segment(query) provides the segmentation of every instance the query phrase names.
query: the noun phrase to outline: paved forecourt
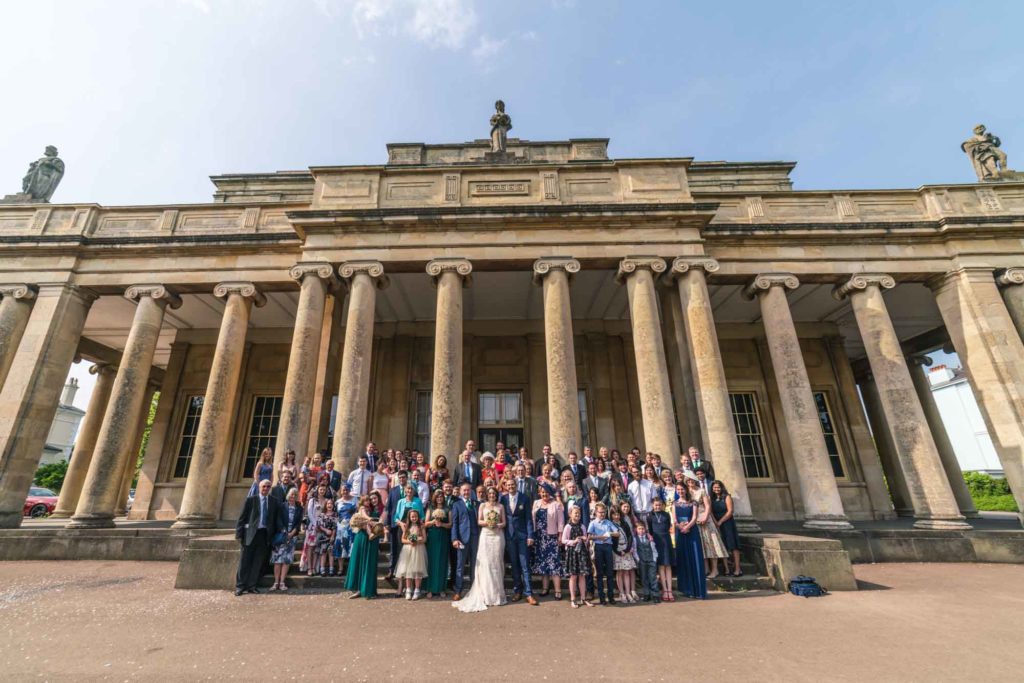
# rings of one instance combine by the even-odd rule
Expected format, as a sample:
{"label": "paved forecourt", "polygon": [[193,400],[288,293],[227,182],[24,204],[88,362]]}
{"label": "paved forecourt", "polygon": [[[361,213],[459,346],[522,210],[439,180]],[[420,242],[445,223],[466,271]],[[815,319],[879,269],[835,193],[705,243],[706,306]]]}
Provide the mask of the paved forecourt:
{"label": "paved forecourt", "polygon": [[[400,600],[351,601],[338,594],[264,594],[236,598],[226,591],[174,591],[175,562],[0,562],[0,614],[6,627],[0,645],[0,679],[194,680],[198,678],[276,680],[343,678],[356,680],[515,679],[570,676],[575,679],[676,680],[697,663],[709,675],[722,680],[949,680],[964,670],[967,655],[972,679],[1010,680],[1017,677],[1024,664],[1017,625],[1024,605],[1024,566],[975,564],[857,565],[855,570],[862,589],[810,600],[771,592],[713,594],[708,601],[571,610],[566,602],[507,606],[472,615],[458,613],[442,600],[411,602]],[[956,648],[943,646],[955,632]]]}

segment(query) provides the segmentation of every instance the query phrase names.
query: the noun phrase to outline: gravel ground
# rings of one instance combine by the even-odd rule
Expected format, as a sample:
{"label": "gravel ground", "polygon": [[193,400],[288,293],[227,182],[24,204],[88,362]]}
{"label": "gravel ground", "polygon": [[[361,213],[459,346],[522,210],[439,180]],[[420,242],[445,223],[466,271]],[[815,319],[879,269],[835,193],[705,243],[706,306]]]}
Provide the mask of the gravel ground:
{"label": "gravel ground", "polygon": [[1024,657],[1020,634],[1024,616],[1024,566],[911,564],[860,565],[855,568],[863,590],[812,600],[774,593],[716,594],[707,601],[572,610],[566,601],[533,607],[520,603],[472,615],[457,613],[447,601],[349,600],[339,594],[259,594],[237,598],[227,591],[174,591],[175,563],[109,562],[0,562],[0,680],[167,680],[436,680],[678,680],[799,681],[1020,680]]}

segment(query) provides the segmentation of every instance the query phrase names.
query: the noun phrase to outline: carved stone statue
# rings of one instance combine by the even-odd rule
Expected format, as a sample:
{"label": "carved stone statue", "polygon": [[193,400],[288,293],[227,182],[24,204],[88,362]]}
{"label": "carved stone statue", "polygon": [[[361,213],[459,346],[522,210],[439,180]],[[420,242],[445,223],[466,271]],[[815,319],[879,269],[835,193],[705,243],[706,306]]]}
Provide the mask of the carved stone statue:
{"label": "carved stone statue", "polygon": [[62,178],[65,170],[65,163],[57,156],[58,152],[56,147],[50,145],[45,148],[44,156],[30,164],[28,171],[23,179],[21,193],[5,196],[3,203],[45,203],[49,201]]}
{"label": "carved stone statue", "polygon": [[974,135],[961,144],[961,149],[969,156],[979,181],[995,180],[1009,170],[1007,166],[1007,155],[1000,148],[1001,142],[998,137],[986,131],[986,126],[978,125],[973,130]]}
{"label": "carved stone statue", "polygon": [[491,140],[491,153],[505,153],[507,150],[507,136],[508,132],[512,127],[511,117],[505,112],[505,104],[501,99],[495,102],[495,113],[490,119],[491,130],[490,134]]}

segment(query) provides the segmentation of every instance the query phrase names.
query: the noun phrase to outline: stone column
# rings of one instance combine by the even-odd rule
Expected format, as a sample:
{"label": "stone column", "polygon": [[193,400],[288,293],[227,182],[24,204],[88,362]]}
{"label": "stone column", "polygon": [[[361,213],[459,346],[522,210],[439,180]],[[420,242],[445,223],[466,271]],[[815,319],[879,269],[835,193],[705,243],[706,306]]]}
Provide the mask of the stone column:
{"label": "stone column", "polygon": [[133,440],[118,489],[114,514],[115,517],[124,517],[127,512],[127,501],[137,469],[139,456],[152,402],[157,386],[151,382],[147,385]]}
{"label": "stone column", "polygon": [[553,452],[565,463],[568,451],[581,453],[581,437],[575,353],[571,311],[570,286],[571,276],[580,271],[580,264],[576,259],[565,257],[540,258],[533,263],[534,283],[543,286],[546,362],[550,444]]}
{"label": "stone column", "polygon": [[895,280],[888,275],[859,274],[834,289],[833,294],[838,299],[849,297],[878,391],[880,401],[904,477],[916,520],[914,527],[930,529],[970,529],[960,513],[915,389],[898,339],[882,296],[882,289],[894,288]]}
{"label": "stone column", "polygon": [[0,294],[3,298],[0,302],[0,387],[2,387],[13,362],[29,319],[36,293],[36,287],[25,284],[0,285]]}
{"label": "stone column", "polygon": [[289,270],[290,277],[300,282],[300,293],[296,314],[274,459],[275,478],[288,450],[295,450],[297,462],[301,462],[309,441],[323,330],[326,298],[329,290],[337,288],[338,283],[331,264],[324,262],[298,263]]}
{"label": "stone column", "polygon": [[997,275],[996,282],[1000,289],[1001,294],[1008,313],[1020,337],[1024,338],[1024,268],[1007,268]]}
{"label": "stone column", "polygon": [[70,284],[41,284],[20,344],[0,395],[0,528],[15,528],[21,524],[24,503],[56,413],[60,396],[77,349],[89,308],[97,296],[92,292]]}
{"label": "stone column", "polygon": [[963,268],[936,278],[928,283],[935,293],[937,303],[954,347],[963,365],[1015,499],[1024,520],[1024,345],[1008,309],[1000,295],[991,271],[987,269]]}
{"label": "stone column", "polygon": [[693,372],[691,356],[685,330],[680,295],[675,282],[668,278],[664,280],[668,286],[661,291],[662,332],[666,343],[666,352],[670,375],[670,384],[675,404],[678,432],[683,442],[681,446],[683,451],[689,446],[703,443],[696,389],[693,380]]}
{"label": "stone column", "polygon": [[955,450],[949,438],[931,387],[925,368],[933,363],[927,355],[915,354],[907,358],[912,380],[933,438],[935,442],[941,462],[960,512],[966,517],[979,517],[957,459]]}
{"label": "stone column", "polygon": [[213,359],[180,510],[173,528],[213,528],[219,516],[217,505],[224,480],[234,416],[239,394],[248,327],[252,306],[262,307],[267,302],[264,296],[251,282],[225,282],[216,286],[213,293],[218,298],[225,300],[225,307]]}
{"label": "stone column", "polygon": [[136,435],[138,418],[143,408],[144,396],[166,307],[176,308],[181,305],[181,299],[161,285],[140,285],[129,287],[125,293],[127,299],[138,302],[132,325],[115,379],[94,452],[77,506],[68,527],[73,528],[113,527],[114,514],[122,477]]}
{"label": "stone column", "polygon": [[667,267],[663,259],[652,257],[630,257],[620,261],[615,280],[627,286],[637,372],[637,379],[646,450],[659,454],[664,462],[673,468],[679,463],[679,449],[666,360],[659,316],[659,307],[654,281]]}
{"label": "stone column", "polygon": [[683,324],[688,363],[691,372],[705,454],[714,465],[717,476],[724,481],[734,497],[734,515],[741,530],[748,532],[760,531],[753,517],[743,464],[735,429],[724,369],[705,275],[719,270],[719,263],[713,259],[680,257],[673,261],[670,277],[674,279],[679,298],[680,309],[677,313]]}
{"label": "stone column", "polygon": [[[469,260],[457,258],[443,258],[430,261],[425,268],[437,290],[436,319],[431,420],[430,458],[433,463],[440,455],[445,455],[448,461],[454,464],[460,449],[460,438],[462,403],[463,327],[463,302],[462,289],[470,283],[472,266]],[[407,385],[408,379],[402,378]]]}
{"label": "stone column", "polygon": [[97,377],[84,417],[75,440],[74,447],[56,507],[51,516],[55,518],[68,518],[75,512],[106,411],[113,384],[116,368],[105,363],[99,363],[91,366],[89,372]]}
{"label": "stone column", "polygon": [[376,290],[385,288],[388,284],[383,265],[376,261],[351,261],[340,265],[339,274],[350,290],[340,375],[338,401],[332,456],[337,468],[344,472],[354,469],[358,456],[364,451],[371,369],[371,357],[373,342]]}
{"label": "stone column", "polygon": [[910,495],[896,453],[896,448],[882,406],[878,388],[870,371],[866,371],[858,380],[866,414],[885,480],[888,494],[890,498],[896,515],[905,517],[914,515],[910,499]]}
{"label": "stone column", "polygon": [[798,288],[799,282],[795,275],[784,273],[758,275],[744,292],[746,297],[758,299],[790,446],[793,450],[792,457],[799,483],[805,518],[804,526],[808,528],[829,529],[852,529],[844,511],[836,480],[834,476],[797,333],[786,296],[786,290]]}

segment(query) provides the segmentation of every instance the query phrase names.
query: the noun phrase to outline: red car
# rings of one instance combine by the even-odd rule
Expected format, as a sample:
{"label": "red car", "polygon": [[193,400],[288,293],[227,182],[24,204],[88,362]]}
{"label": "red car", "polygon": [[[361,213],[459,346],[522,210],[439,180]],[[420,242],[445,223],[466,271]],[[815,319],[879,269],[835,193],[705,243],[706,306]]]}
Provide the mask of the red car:
{"label": "red car", "polygon": [[24,516],[29,517],[41,517],[53,512],[58,501],[58,496],[52,490],[36,486],[32,486],[26,499],[23,512]]}

